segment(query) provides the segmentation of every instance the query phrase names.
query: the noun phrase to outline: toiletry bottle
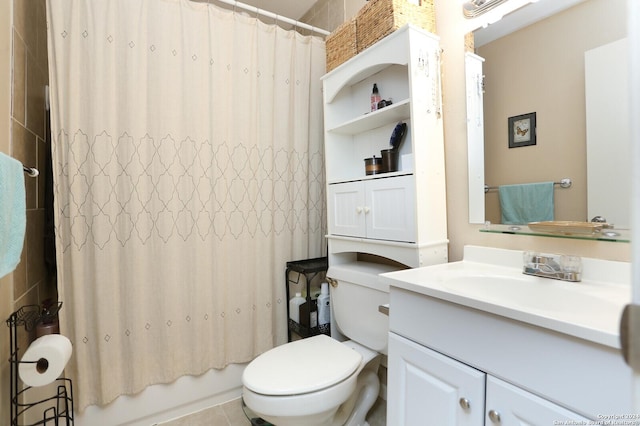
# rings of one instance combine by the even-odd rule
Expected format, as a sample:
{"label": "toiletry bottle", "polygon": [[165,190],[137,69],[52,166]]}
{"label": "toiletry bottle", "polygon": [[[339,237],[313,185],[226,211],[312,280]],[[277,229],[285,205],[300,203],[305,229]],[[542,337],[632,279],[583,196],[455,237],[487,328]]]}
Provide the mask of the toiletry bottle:
{"label": "toiletry bottle", "polygon": [[381,100],[381,96],[379,94],[378,87],[377,89],[377,84],[374,83],[372,92],[371,97],[371,111],[376,111],[378,108],[378,104]]}
{"label": "toiletry bottle", "polygon": [[312,328],[316,328],[318,325],[318,318],[317,299],[310,299],[307,303],[307,301],[299,306],[300,324],[305,327]]}
{"label": "toiletry bottle", "polygon": [[306,298],[302,297],[300,292],[296,292],[294,297],[289,301],[289,315],[290,319],[291,319],[297,323],[300,323],[300,305],[306,302]]}
{"label": "toiletry bottle", "polygon": [[318,300],[318,324],[321,325],[330,323],[330,297],[329,292],[328,283],[322,283],[321,288],[321,293],[317,300]]}

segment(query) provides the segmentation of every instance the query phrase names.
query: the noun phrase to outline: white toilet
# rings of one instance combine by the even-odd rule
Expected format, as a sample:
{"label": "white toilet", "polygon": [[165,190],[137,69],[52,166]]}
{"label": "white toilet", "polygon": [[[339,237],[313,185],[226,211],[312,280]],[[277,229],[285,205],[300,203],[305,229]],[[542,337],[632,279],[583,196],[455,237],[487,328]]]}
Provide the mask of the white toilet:
{"label": "white toilet", "polygon": [[338,282],[337,286],[331,288],[331,302],[333,313],[332,328],[352,340],[341,342],[324,335],[320,335],[282,345],[260,355],[247,366],[243,375],[243,399],[248,408],[263,419],[278,426],[298,426],[329,425],[366,426],[365,416],[377,399],[380,385],[377,373],[381,354],[386,354],[389,325],[387,315],[380,313],[378,307],[389,303],[389,288],[379,282],[377,275],[399,269],[392,266],[361,262],[351,264],[331,266],[326,275]]}

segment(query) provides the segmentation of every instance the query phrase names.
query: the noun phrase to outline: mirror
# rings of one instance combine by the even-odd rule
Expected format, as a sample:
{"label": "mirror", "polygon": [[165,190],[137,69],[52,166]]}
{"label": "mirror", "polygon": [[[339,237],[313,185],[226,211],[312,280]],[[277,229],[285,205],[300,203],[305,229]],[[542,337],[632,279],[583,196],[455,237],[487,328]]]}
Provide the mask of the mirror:
{"label": "mirror", "polygon": [[[573,184],[568,189],[555,184],[554,197],[555,220],[572,221],[589,221],[593,216],[600,215],[617,228],[628,228],[630,211],[630,168],[628,133],[628,101],[616,96],[626,96],[626,86],[616,84],[625,81],[626,53],[624,46],[614,43],[626,37],[626,0],[540,0],[507,15],[500,21],[475,31],[475,52],[484,59],[484,181],[489,186],[495,188],[501,185],[553,181],[570,178]],[[534,112],[537,121],[535,146],[524,144],[509,149],[508,118]],[[493,189],[484,194],[484,220],[494,223],[501,223],[500,207],[497,190]],[[482,218],[482,205],[470,202],[470,217]],[[593,152],[594,141],[601,139],[606,145]],[[613,66],[611,54],[617,54],[621,64]],[[612,44],[616,46],[603,52],[596,48]],[[470,176],[472,163],[483,161],[470,155]]]}

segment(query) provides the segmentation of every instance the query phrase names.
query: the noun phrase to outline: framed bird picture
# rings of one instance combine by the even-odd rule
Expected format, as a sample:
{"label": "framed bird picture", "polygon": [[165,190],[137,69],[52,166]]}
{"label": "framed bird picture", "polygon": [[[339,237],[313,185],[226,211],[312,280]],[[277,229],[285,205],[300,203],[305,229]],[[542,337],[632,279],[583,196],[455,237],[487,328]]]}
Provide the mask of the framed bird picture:
{"label": "framed bird picture", "polygon": [[514,148],[518,147],[536,145],[536,112],[510,117],[508,118],[509,140],[509,148]]}

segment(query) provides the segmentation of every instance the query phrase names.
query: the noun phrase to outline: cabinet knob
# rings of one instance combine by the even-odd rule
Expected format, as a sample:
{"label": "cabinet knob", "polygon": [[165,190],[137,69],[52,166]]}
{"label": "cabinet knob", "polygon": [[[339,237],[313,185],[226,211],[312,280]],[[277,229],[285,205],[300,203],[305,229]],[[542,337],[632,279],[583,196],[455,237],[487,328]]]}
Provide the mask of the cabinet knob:
{"label": "cabinet knob", "polygon": [[459,400],[459,404],[462,409],[466,410],[470,409],[470,402],[467,398],[461,397]]}
{"label": "cabinet knob", "polygon": [[495,410],[491,410],[488,412],[488,416],[491,421],[496,424],[500,424],[501,419],[500,416],[499,412],[498,412]]}
{"label": "cabinet knob", "polygon": [[363,208],[359,206],[357,207],[356,208],[356,212],[359,214],[361,214],[363,210]]}
{"label": "cabinet knob", "polygon": [[370,208],[368,207],[364,207],[364,211],[366,215],[367,214],[370,212]]}

